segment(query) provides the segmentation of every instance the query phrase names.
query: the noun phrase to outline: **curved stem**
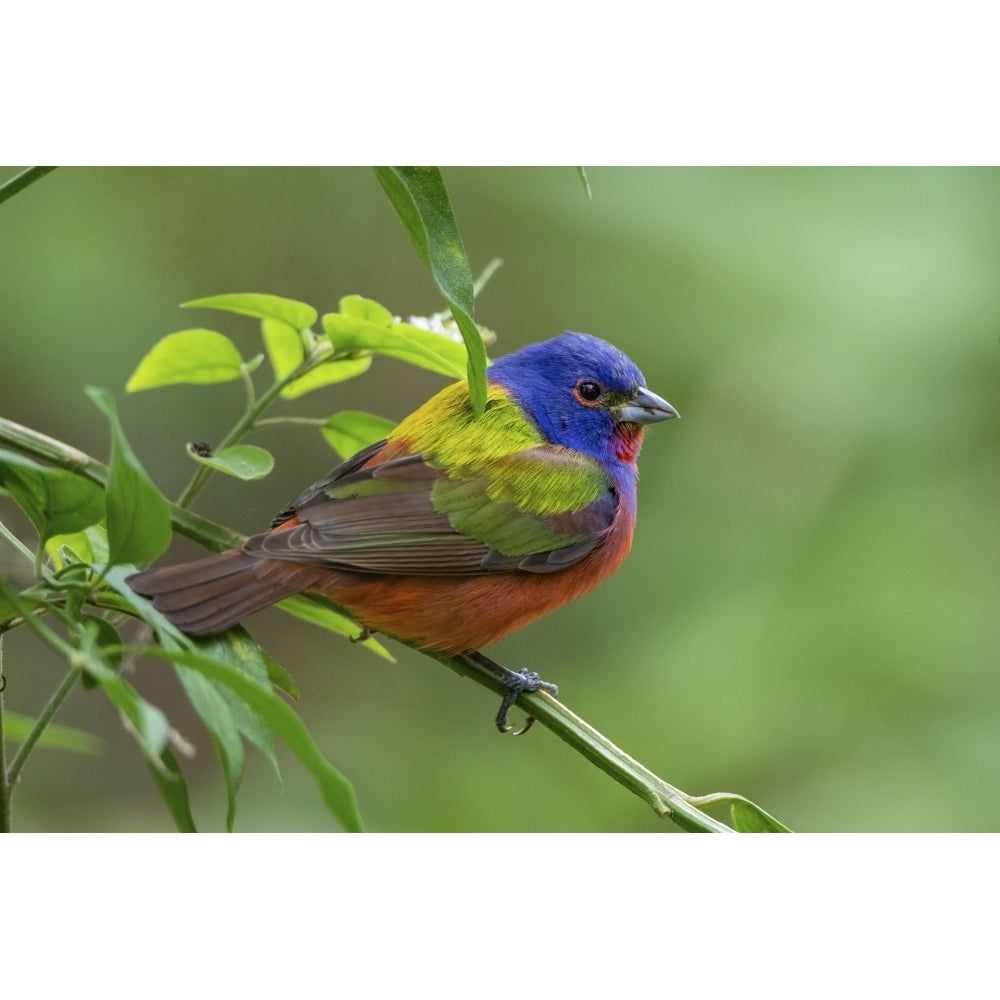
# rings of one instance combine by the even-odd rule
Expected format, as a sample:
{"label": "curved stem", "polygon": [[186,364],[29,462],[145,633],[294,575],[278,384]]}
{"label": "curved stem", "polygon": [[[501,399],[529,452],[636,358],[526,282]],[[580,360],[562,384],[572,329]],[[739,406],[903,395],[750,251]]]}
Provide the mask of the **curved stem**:
{"label": "curved stem", "polygon": [[0,833],[11,833],[11,786],[7,776],[6,753],[4,730],[4,688],[6,684],[6,678],[3,669],[3,634],[0,632]]}
{"label": "curved stem", "polygon": [[277,417],[263,418],[256,421],[254,425],[254,429],[259,429],[267,427],[288,426],[299,426],[322,427],[326,424],[326,419],[315,417],[289,416]]}
{"label": "curved stem", "polygon": [[[650,771],[551,695],[543,691],[519,694],[518,702],[536,721],[546,727],[606,773],[649,804],[661,818],[668,818],[684,829],[693,832],[733,833],[732,828],[701,811],[694,803],[693,798]],[[503,684],[468,657],[449,657],[426,653],[460,673],[498,692],[503,692]]]}
{"label": "curved stem", "polygon": [[[28,456],[75,473],[101,486],[107,486],[108,467],[86,453],[37,431],[5,418],[0,418],[0,443]],[[171,503],[170,510],[172,526],[176,532],[215,551],[242,545],[245,536]]]}
{"label": "curved stem", "polygon": [[58,709],[79,680],[82,672],[78,669],[71,668],[42,711],[25,740],[20,746],[11,763],[7,773],[7,782],[11,796],[27,758]]}
{"label": "curved stem", "polygon": [[[293,371],[267,388],[255,402],[248,392],[248,405],[242,416],[221,441],[215,450],[221,450],[234,444],[246,433],[255,426],[260,416],[280,394],[284,388],[318,365],[335,359],[336,355],[328,350],[324,353],[317,350]],[[200,465],[176,502],[178,507],[187,508],[205,485],[215,470],[208,466]]]}

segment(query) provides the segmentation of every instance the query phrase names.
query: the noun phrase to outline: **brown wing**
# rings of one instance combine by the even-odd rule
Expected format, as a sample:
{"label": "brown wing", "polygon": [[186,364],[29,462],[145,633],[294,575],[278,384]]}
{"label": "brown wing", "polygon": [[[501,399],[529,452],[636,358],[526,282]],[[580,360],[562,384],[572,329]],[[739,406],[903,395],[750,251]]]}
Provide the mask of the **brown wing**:
{"label": "brown wing", "polygon": [[[576,563],[603,542],[613,519],[618,501],[612,489],[580,511],[543,517],[489,497],[486,479],[456,479],[426,463],[420,455],[406,455],[376,462],[384,441],[359,453],[303,492],[276,516],[273,530],[249,539],[243,548],[246,553],[356,572],[401,575],[468,576],[491,572],[554,572]],[[565,464],[564,449],[552,450],[553,460]],[[532,461],[537,463],[545,447],[532,449]]]}

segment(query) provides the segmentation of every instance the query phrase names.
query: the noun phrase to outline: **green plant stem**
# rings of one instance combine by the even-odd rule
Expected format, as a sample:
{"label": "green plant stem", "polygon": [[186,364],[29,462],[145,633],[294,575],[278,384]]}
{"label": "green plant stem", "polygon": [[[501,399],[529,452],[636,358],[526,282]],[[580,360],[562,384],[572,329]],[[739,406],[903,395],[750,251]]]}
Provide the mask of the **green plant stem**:
{"label": "green plant stem", "polygon": [[498,268],[502,266],[503,262],[501,258],[492,258],[475,280],[473,286],[474,294],[477,298]]}
{"label": "green plant stem", "polygon": [[36,556],[0,521],[0,538],[2,538],[13,548],[34,565]]}
{"label": "green plant stem", "polygon": [[56,166],[35,166],[28,168],[0,186],[0,203],[9,199],[33,183],[56,169]]}
{"label": "green plant stem", "polygon": [[[285,387],[318,365],[336,359],[336,354],[328,350],[324,353],[317,350],[299,366],[283,378],[274,382],[254,401],[252,391],[248,392],[248,404],[242,416],[214,450],[219,451],[238,442],[242,436],[254,427],[261,415],[277,398]],[[208,466],[200,464],[178,499],[177,506],[186,509],[204,487],[215,470]]]}
{"label": "green plant stem", "polygon": [[[552,696],[542,691],[519,695],[518,704],[533,718],[567,743],[602,770],[650,805],[660,818],[668,818],[684,829],[693,832],[734,832],[730,827],[699,810],[688,795],[651,772]],[[499,693],[503,691],[502,684],[467,657],[447,657],[427,653],[462,674]]]}
{"label": "green plant stem", "polygon": [[[80,678],[81,671],[72,665],[71,668],[38,717],[28,735],[19,747],[8,768],[5,763],[0,773],[0,832],[9,832],[12,824],[11,807],[13,793],[28,757],[56,712]],[[76,650],[45,626],[35,614],[23,606],[11,589],[5,586],[4,590],[8,598],[21,612],[24,624],[34,631],[45,644],[67,658],[72,664],[78,655]],[[0,693],[0,717],[2,714],[2,693]],[[0,662],[0,675],[2,675],[2,662]],[[0,744],[2,744],[2,731],[0,731]]]}
{"label": "green plant stem", "polygon": [[81,671],[75,668],[71,668],[36,720],[34,725],[14,756],[7,772],[7,784],[11,796],[26,761],[31,752],[58,709],[80,679]]}
{"label": "green plant stem", "polygon": [[267,427],[288,426],[299,426],[322,427],[326,425],[327,421],[323,418],[319,418],[296,416],[286,416],[282,417],[263,418],[255,421],[254,428],[259,429]]}
{"label": "green plant stem", "polygon": [[3,670],[3,634],[0,632],[0,833],[6,833],[11,832],[11,787],[7,775],[6,752],[4,729],[4,688],[6,684],[6,680]]}
{"label": "green plant stem", "polygon": [[[107,486],[108,467],[96,459],[73,447],[8,419],[0,418],[0,443],[28,456],[78,474],[101,486]],[[172,524],[176,532],[213,550],[220,550],[241,545],[245,540],[245,536],[173,504],[170,509]]]}
{"label": "green plant stem", "polygon": [[[659,816],[668,818],[685,830],[709,832],[732,832],[731,828],[698,809],[689,796],[645,768],[557,700],[542,692],[521,695],[518,701],[536,720],[628,789],[648,803]],[[99,483],[106,482],[107,468],[76,449],[0,418],[0,442],[31,456],[77,472]],[[208,548],[215,550],[241,545],[243,537],[176,505],[171,505],[171,517],[176,531]],[[426,653],[454,670],[494,691],[501,691],[500,683],[472,661],[462,657],[435,656]],[[244,419],[238,427],[239,434],[254,423],[256,415]]]}

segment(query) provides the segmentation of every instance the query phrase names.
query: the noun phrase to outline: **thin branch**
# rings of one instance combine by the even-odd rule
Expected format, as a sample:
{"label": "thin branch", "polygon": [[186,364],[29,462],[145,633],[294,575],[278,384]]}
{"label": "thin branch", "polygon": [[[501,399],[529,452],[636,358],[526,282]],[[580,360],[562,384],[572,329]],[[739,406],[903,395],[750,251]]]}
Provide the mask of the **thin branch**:
{"label": "thin branch", "polygon": [[[0,443],[31,457],[75,473],[101,486],[107,486],[108,467],[82,451],[8,419],[0,418]],[[240,546],[245,540],[245,536],[173,504],[170,508],[171,522],[176,532],[214,551]]]}
{"label": "thin branch", "polygon": [[7,775],[7,784],[11,796],[28,757],[54,715],[81,677],[81,670],[72,667],[37,718],[29,734],[21,744],[10,765]]}
{"label": "thin branch", "polygon": [[[546,727],[606,773],[649,804],[659,817],[670,819],[682,828],[694,832],[734,832],[729,826],[702,812],[691,802],[692,798],[650,771],[548,693],[538,691],[519,695],[516,702],[539,723]],[[468,657],[446,657],[421,651],[468,677],[499,693],[503,691],[502,684]]]}
{"label": "thin branch", "polygon": [[[252,382],[248,373],[245,377],[251,388],[246,409],[241,417],[225,436],[215,450],[219,451],[237,442],[248,431],[254,428],[261,415],[289,384],[319,365],[334,359],[334,351],[317,349],[294,370],[268,387],[255,401],[252,392]],[[189,482],[178,499],[177,507],[186,509],[205,485],[215,470],[205,465],[199,465]]]}
{"label": "thin branch", "polygon": [[4,729],[4,689],[6,685],[6,679],[3,669],[3,634],[0,632],[0,833],[11,833],[11,785],[7,777],[6,753]]}

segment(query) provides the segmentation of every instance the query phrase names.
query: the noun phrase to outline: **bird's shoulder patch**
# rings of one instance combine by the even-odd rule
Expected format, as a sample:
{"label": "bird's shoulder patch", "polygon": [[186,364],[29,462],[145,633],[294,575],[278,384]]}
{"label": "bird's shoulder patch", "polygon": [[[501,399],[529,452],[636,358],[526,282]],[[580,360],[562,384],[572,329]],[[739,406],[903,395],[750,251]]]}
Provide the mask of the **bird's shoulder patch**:
{"label": "bird's shoulder patch", "polygon": [[389,437],[390,443],[404,443],[408,451],[421,454],[428,463],[463,477],[480,474],[486,466],[503,456],[546,443],[539,430],[502,387],[491,384],[488,388],[486,411],[478,418],[472,408],[466,381],[462,381],[447,387],[400,422]]}

